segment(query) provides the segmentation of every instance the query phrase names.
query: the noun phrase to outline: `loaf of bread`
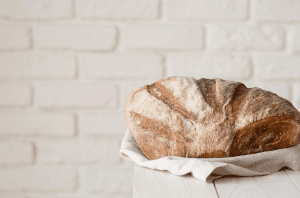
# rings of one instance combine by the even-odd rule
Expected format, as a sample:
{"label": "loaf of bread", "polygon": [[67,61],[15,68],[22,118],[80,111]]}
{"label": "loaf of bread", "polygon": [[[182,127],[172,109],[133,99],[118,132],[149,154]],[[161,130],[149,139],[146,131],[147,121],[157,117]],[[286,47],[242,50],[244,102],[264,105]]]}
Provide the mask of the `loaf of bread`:
{"label": "loaf of bread", "polygon": [[153,160],[168,156],[176,156],[190,158],[218,158],[229,157],[252,154],[290,147],[296,145],[299,137],[300,115],[299,111],[292,105],[292,103],[276,94],[256,87],[252,88],[247,88],[243,83],[219,79],[210,79],[202,78],[198,80],[191,77],[175,76],[162,79],[150,85],[146,85],[131,92],[127,97],[124,108],[124,115],[127,126],[132,136],[135,140],[144,154],[149,160]]}

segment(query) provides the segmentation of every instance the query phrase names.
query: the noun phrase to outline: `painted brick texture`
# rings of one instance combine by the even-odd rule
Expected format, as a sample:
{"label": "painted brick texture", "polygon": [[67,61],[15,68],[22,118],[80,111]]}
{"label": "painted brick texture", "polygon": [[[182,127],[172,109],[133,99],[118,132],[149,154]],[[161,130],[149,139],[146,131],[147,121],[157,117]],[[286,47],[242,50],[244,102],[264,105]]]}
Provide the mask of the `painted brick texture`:
{"label": "painted brick texture", "polygon": [[30,35],[30,31],[29,27],[24,26],[10,25],[1,25],[0,28],[0,50],[21,50],[30,49],[32,44],[31,41]]}
{"label": "painted brick texture", "polygon": [[124,1],[116,0],[77,0],[77,12],[79,17],[85,19],[115,19],[122,20],[133,19],[146,20],[158,18],[159,10],[159,0],[122,0]]}
{"label": "painted brick texture", "polygon": [[291,101],[296,108],[300,110],[300,2],[295,0],[108,0],[0,0],[0,197],[7,198],[128,198],[133,196],[133,162],[123,159],[119,154],[121,143],[127,127],[124,117],[124,106],[126,98],[131,92],[140,87],[170,76],[190,76],[196,78],[218,78],[242,82],[249,87],[258,87],[275,93]]}
{"label": "painted brick texture", "polygon": [[289,0],[262,0],[264,1],[258,0],[254,0],[254,8],[255,16],[256,20],[261,21],[266,21],[273,22],[271,21],[278,22],[291,22],[295,21],[299,22],[300,20],[300,15],[299,11],[300,7],[300,3],[299,1]]}
{"label": "painted brick texture", "polygon": [[78,174],[76,170],[69,169],[63,168],[49,168],[45,167],[41,168],[31,167],[24,168],[20,168],[0,169],[0,177],[2,178],[0,182],[0,190],[24,190],[40,192],[49,192],[53,191],[66,192],[71,192],[75,190],[76,186],[76,178]]}
{"label": "painted brick texture", "polygon": [[69,79],[74,78],[76,74],[75,59],[73,55],[62,53],[41,53],[23,52],[13,53],[4,53],[0,54],[0,79],[59,79]]}
{"label": "painted brick texture", "polygon": [[245,20],[248,14],[247,9],[247,0],[236,0],[232,1],[212,0],[208,1],[202,0],[188,0],[184,1],[178,0],[166,0],[165,6],[165,10],[166,18],[173,20],[234,20],[232,21],[239,20]]}
{"label": "painted brick texture", "polygon": [[46,164],[87,164],[96,163],[105,164],[114,163],[116,164],[121,161],[121,157],[114,154],[120,150],[120,142],[118,139],[114,139],[102,138],[103,139],[95,138],[83,138],[81,139],[53,140],[42,140],[38,141],[36,146],[39,153],[39,159],[41,163]]}
{"label": "painted brick texture", "polygon": [[162,65],[162,58],[159,56],[154,54],[132,53],[122,54],[124,53],[117,54],[113,54],[85,54],[80,57],[80,64],[82,67],[82,71],[83,75],[87,78],[113,78],[117,79],[126,78],[149,78],[162,77],[163,66]]}
{"label": "painted brick texture", "polygon": [[38,20],[47,19],[70,18],[71,18],[72,14],[72,1],[70,0],[63,0],[65,1],[55,0],[44,1],[34,0],[29,1],[19,0],[13,0],[9,1],[1,1],[0,14],[1,17],[3,17],[11,19],[17,19],[21,20],[28,19],[34,19]]}
{"label": "painted brick texture", "polygon": [[30,105],[32,100],[31,97],[32,90],[31,86],[27,83],[20,83],[16,82],[12,83],[3,83],[3,81],[0,85],[0,106],[4,106],[2,107],[9,106],[28,106]]}
{"label": "painted brick texture", "polygon": [[171,50],[179,50],[198,49],[198,50],[203,48],[203,31],[202,27],[197,26],[193,26],[163,25],[153,25],[149,26],[143,25],[129,25],[124,28],[124,32],[123,36],[124,40],[124,45],[126,49],[136,49]]}
{"label": "painted brick texture", "polygon": [[34,156],[33,147],[32,143],[23,141],[7,141],[5,142],[1,142],[0,147],[0,153],[1,157],[0,162],[0,166],[15,165],[24,164],[24,165],[33,163]]}
{"label": "painted brick texture", "polygon": [[198,53],[187,53],[183,54],[175,53],[167,55],[167,61],[168,75],[173,76],[181,76],[179,75],[188,76],[195,76],[195,78],[200,78],[204,75],[210,78],[215,78],[232,79],[243,78],[245,79],[250,77],[251,73],[251,69],[252,65],[249,57],[241,56],[227,56],[221,55],[223,56],[202,55]]}
{"label": "painted brick texture", "polygon": [[249,50],[263,50],[276,51],[282,49],[284,45],[284,29],[279,27],[265,26],[258,25],[258,26],[247,25],[247,26],[241,25],[243,26],[232,25],[234,26],[226,25],[213,25],[208,27],[207,32],[207,45],[209,49],[218,50],[238,50],[242,51]]}
{"label": "painted brick texture", "polygon": [[117,90],[116,86],[112,85],[93,84],[89,83],[85,84],[73,83],[64,83],[62,84],[42,84],[36,87],[36,101],[38,106],[46,108],[67,108],[74,107],[72,108],[89,107],[116,107],[117,103]]}
{"label": "painted brick texture", "polygon": [[49,136],[47,137],[55,136],[59,136],[63,137],[68,136],[70,137],[75,134],[75,125],[74,116],[69,114],[51,113],[42,113],[44,112],[36,113],[31,113],[21,112],[17,114],[12,112],[0,112],[0,134],[2,135],[37,136]]}
{"label": "painted brick texture", "polygon": [[295,51],[300,52],[300,25],[296,26],[295,27],[293,42],[294,43],[293,47]]}
{"label": "painted brick texture", "polygon": [[38,48],[47,49],[61,49],[65,50],[69,49],[80,50],[111,50],[114,46],[116,42],[115,38],[116,34],[116,29],[113,27],[97,27],[97,25],[93,26],[83,25],[43,25],[45,24],[36,26],[35,30],[35,42]]}

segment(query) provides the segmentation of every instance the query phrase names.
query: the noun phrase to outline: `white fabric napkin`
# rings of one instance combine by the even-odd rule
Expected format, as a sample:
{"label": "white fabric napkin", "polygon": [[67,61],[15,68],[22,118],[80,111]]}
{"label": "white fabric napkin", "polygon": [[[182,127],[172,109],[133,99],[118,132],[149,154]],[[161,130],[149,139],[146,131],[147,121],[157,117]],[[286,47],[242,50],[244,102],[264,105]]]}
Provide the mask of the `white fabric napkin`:
{"label": "white fabric napkin", "polygon": [[127,128],[126,132],[121,144],[121,148],[119,153],[124,159],[132,161],[143,167],[164,171],[168,171],[179,176],[191,173],[196,178],[204,182],[211,182],[215,179],[220,178],[225,175],[251,176],[271,174],[280,170],[281,168],[286,166],[296,171],[300,171],[300,141],[296,146],[271,151],[267,151],[259,153],[234,157],[218,158],[187,158],[175,156],[169,156],[150,161],[142,152],[135,140],[132,136]]}

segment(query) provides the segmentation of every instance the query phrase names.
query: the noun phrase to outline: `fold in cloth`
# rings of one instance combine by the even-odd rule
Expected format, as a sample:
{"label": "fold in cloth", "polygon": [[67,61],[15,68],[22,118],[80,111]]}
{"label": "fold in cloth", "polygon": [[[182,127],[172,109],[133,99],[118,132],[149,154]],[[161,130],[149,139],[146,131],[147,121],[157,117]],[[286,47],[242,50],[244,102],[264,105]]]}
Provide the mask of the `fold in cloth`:
{"label": "fold in cloth", "polygon": [[300,147],[299,140],[297,145],[287,148],[253,154],[237,156],[236,157],[214,158],[189,158],[174,156],[169,156],[150,161],[142,152],[135,140],[130,133],[128,127],[121,144],[121,148],[119,153],[124,159],[132,161],[141,166],[162,171],[167,171],[180,176],[190,173],[196,178],[204,182],[210,182],[223,176],[227,175],[248,176],[265,175],[274,173],[278,171],[283,167],[288,167],[296,171],[300,171]]}

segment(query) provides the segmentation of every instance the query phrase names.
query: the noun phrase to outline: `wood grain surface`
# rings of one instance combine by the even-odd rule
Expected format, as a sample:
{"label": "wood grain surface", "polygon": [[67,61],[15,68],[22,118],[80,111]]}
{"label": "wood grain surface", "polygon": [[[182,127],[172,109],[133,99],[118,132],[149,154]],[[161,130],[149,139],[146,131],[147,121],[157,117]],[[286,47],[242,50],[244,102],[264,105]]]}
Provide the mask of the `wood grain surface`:
{"label": "wood grain surface", "polygon": [[133,194],[133,198],[180,198],[178,197],[185,198],[195,197],[200,198],[218,198],[215,188],[213,183],[205,183],[198,180],[190,175],[180,176],[175,175],[169,172],[155,170],[143,167],[136,164],[134,166],[134,173]]}
{"label": "wood grain surface", "polygon": [[281,198],[285,197],[294,198],[300,198],[300,190],[289,176],[283,169],[281,171],[268,175],[261,176],[245,177],[232,176],[218,179],[214,181],[215,186],[220,198],[238,198],[245,197],[266,198],[268,197],[273,198]]}
{"label": "wood grain surface", "polygon": [[298,188],[299,190],[300,188],[300,171],[286,170],[285,170],[286,172],[293,181]]}
{"label": "wood grain surface", "polygon": [[205,183],[195,178],[190,174],[182,176],[178,176],[166,171],[155,170],[147,168],[134,164],[133,198],[164,198],[168,197],[177,198],[240,198],[248,197],[263,198],[280,198],[284,197],[291,198],[300,198],[300,171],[294,171],[288,168],[284,168],[273,174],[269,175],[249,177],[229,176],[214,180],[214,183]]}

